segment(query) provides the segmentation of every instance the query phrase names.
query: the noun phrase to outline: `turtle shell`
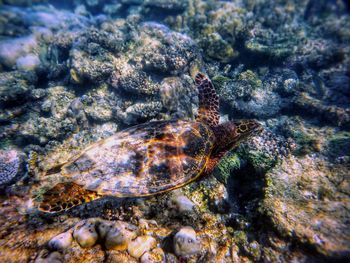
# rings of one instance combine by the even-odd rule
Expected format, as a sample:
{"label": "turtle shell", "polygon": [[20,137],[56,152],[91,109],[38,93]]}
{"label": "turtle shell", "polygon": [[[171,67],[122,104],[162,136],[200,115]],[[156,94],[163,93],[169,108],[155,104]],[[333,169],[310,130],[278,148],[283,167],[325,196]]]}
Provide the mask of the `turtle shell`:
{"label": "turtle shell", "polygon": [[203,171],[208,161],[214,143],[212,130],[205,124],[200,122],[180,121],[159,121],[138,125],[122,131],[110,137],[93,144],[62,166],[60,173],[68,179],[88,190],[94,191],[102,195],[111,195],[119,197],[146,196],[170,190],[184,185],[197,178]]}

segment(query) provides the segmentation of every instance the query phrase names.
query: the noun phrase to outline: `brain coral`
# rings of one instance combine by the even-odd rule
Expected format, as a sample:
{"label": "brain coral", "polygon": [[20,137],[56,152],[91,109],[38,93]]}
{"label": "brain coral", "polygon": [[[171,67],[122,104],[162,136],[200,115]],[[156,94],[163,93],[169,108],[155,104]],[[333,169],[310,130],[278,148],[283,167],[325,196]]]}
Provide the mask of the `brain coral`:
{"label": "brain coral", "polygon": [[8,183],[12,181],[12,180],[17,174],[20,168],[21,164],[20,156],[16,150],[0,150],[0,186],[1,186]]}

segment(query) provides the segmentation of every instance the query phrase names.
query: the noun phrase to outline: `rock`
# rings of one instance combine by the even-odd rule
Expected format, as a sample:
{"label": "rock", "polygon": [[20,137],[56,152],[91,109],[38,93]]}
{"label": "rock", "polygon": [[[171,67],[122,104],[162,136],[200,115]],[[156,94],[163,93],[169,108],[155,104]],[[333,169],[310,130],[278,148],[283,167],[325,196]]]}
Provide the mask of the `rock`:
{"label": "rock", "polygon": [[144,4],[145,7],[150,7],[156,9],[167,10],[173,12],[179,12],[185,10],[188,4],[188,1],[186,0],[145,0],[143,4]]}
{"label": "rock", "polygon": [[201,249],[201,245],[199,240],[197,238],[195,230],[191,227],[187,226],[182,228],[175,234],[174,239],[174,250],[176,255],[179,256],[188,256],[193,255],[199,253]]}
{"label": "rock", "polygon": [[205,38],[201,40],[200,44],[207,56],[211,58],[219,61],[223,63],[228,63],[234,59],[238,56],[238,52],[233,49],[231,45],[220,36],[220,34],[216,33],[212,33]]}
{"label": "rock", "polygon": [[262,210],[269,218],[273,228],[282,236],[292,238],[297,242],[314,249],[324,256],[345,257],[350,257],[349,247],[350,243],[349,238],[350,234],[350,230],[347,223],[350,218],[349,205],[350,201],[349,196],[349,163],[341,164],[331,164],[321,158],[308,156],[301,158],[290,157],[282,162],[282,164],[274,169],[266,175],[266,184],[265,195],[262,206]]}
{"label": "rock", "polygon": [[64,263],[88,262],[100,263],[104,263],[105,261],[105,252],[102,248],[100,244],[98,244],[90,248],[83,248],[76,244],[76,246],[72,247],[73,248],[69,250],[69,252],[64,255]]}
{"label": "rock", "polygon": [[178,190],[174,190],[172,193],[171,199],[170,201],[171,205],[174,205],[177,210],[181,213],[188,212],[192,212],[194,208],[195,204],[187,197]]}
{"label": "rock", "polygon": [[128,107],[123,114],[125,117],[123,118],[123,122],[129,125],[138,123],[142,121],[150,120],[152,118],[157,116],[161,110],[162,109],[162,105],[161,103],[157,101],[153,101],[153,102],[140,103],[136,103],[131,106]]}
{"label": "rock", "polygon": [[37,47],[38,44],[36,39],[34,35],[30,35],[28,36],[22,37],[6,40],[4,40],[0,41],[0,63],[9,68],[12,68],[16,63],[17,59],[30,53],[33,49]]}
{"label": "rock", "polygon": [[143,254],[140,260],[141,263],[158,263],[165,262],[165,255],[164,251],[160,248],[156,248],[151,251],[148,251]]}
{"label": "rock", "polygon": [[127,251],[108,250],[104,253],[106,253],[107,257],[106,263],[116,263],[114,262],[123,263],[138,263],[139,261],[128,254]]}
{"label": "rock", "polygon": [[18,70],[25,70],[27,71],[34,70],[39,67],[40,63],[40,60],[38,56],[34,54],[29,54],[18,58],[16,61],[16,66]]}
{"label": "rock", "polygon": [[49,241],[48,245],[51,249],[56,250],[63,251],[70,247],[73,241],[72,230],[67,230],[69,231],[60,234],[56,236]]}
{"label": "rock", "polygon": [[115,74],[112,77],[112,86],[116,88],[121,88],[127,92],[132,93],[136,95],[152,95],[156,94],[159,90],[159,86],[150,79],[144,71],[136,70],[132,67],[128,65],[124,65],[119,76]]}
{"label": "rock", "polygon": [[128,251],[130,255],[136,258],[140,258],[144,253],[151,250],[151,249],[156,247],[157,243],[155,239],[153,237],[149,236],[140,236],[135,239],[128,244]]}
{"label": "rock", "polygon": [[34,263],[61,263],[63,262],[63,258],[61,254],[58,252],[57,251],[50,253],[48,251],[44,250],[45,251],[41,251],[39,255],[35,260]]}
{"label": "rock", "polygon": [[191,118],[193,115],[192,105],[195,104],[196,91],[192,86],[192,82],[185,81],[179,77],[169,77],[162,80],[160,87],[160,94],[162,103],[166,110],[169,114],[175,117],[186,118],[186,117]]}
{"label": "rock", "polygon": [[33,87],[37,80],[36,75],[29,72],[12,71],[10,72],[0,72],[0,103],[9,104],[13,105],[22,103],[24,101],[28,100],[29,96],[28,95],[30,91]]}
{"label": "rock", "polygon": [[98,222],[97,226],[97,230],[99,237],[101,240],[105,240],[106,237],[108,233],[112,228],[114,224],[113,222],[105,220],[102,220]]}
{"label": "rock", "polygon": [[83,50],[73,49],[70,54],[71,54],[71,66],[70,73],[71,79],[73,83],[82,84],[87,81],[90,81],[97,84],[106,81],[111,74],[115,70],[112,62],[113,60],[110,54],[106,53],[100,57],[92,57],[87,53]]}
{"label": "rock", "polygon": [[74,227],[73,237],[78,243],[82,248],[88,248],[94,246],[98,239],[98,235],[95,228],[95,220],[91,219],[87,220],[82,221]]}
{"label": "rock", "polygon": [[137,229],[136,227],[129,224],[121,221],[118,221],[112,225],[110,229],[106,234],[105,241],[105,246],[107,249],[122,250],[126,250],[131,240],[137,237],[137,235],[135,231]]}
{"label": "rock", "polygon": [[191,61],[197,58],[198,54],[196,50],[194,41],[189,37],[183,34],[171,31],[169,28],[161,24],[152,22],[148,22],[143,24],[140,29],[141,41],[141,45],[136,54],[134,59],[141,62],[144,70],[149,71],[149,70],[158,71],[165,73],[179,73],[184,71]]}

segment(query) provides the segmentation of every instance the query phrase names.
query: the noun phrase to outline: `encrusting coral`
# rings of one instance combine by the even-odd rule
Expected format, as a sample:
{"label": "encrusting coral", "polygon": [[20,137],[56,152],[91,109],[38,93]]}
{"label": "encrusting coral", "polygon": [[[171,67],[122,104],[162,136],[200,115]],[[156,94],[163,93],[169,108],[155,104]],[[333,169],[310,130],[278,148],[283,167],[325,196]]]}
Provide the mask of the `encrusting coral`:
{"label": "encrusting coral", "polygon": [[24,169],[23,168],[23,158],[18,151],[17,151],[13,149],[10,149],[6,150],[0,150],[0,187],[3,187],[10,183],[14,181],[14,179],[22,174]]}

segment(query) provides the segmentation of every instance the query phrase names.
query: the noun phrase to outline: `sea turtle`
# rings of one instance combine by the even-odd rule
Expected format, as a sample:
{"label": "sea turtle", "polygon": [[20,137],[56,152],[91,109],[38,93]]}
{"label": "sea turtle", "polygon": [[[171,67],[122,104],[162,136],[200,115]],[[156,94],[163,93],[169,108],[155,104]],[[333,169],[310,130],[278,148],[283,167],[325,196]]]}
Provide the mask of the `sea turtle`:
{"label": "sea turtle", "polygon": [[44,193],[39,204],[39,210],[51,213],[63,211],[106,195],[118,197],[136,197],[152,195],[168,191],[186,185],[200,176],[211,172],[220,159],[224,156],[226,152],[234,148],[243,140],[261,130],[261,125],[254,120],[231,121],[219,124],[219,99],[211,82],[204,74],[198,73],[194,79],[199,92],[199,106],[198,115],[195,121],[181,120],[154,121],[138,125],[119,132],[105,139],[99,141],[86,148],[79,154],[71,158],[66,162],[47,171],[44,175],[58,174],[63,180],[52,188]]}

